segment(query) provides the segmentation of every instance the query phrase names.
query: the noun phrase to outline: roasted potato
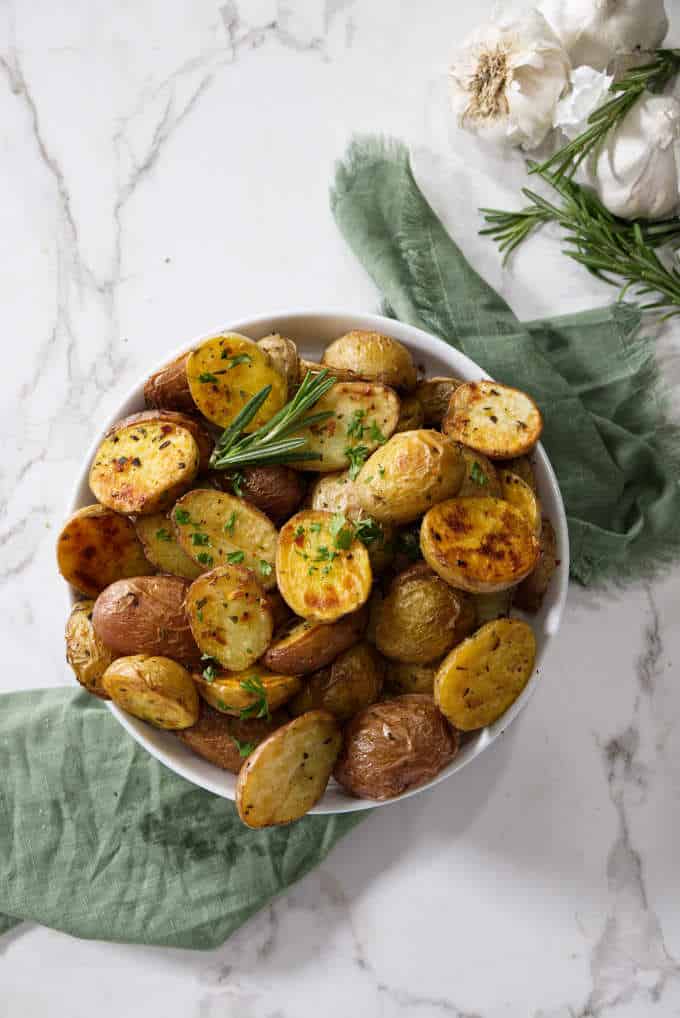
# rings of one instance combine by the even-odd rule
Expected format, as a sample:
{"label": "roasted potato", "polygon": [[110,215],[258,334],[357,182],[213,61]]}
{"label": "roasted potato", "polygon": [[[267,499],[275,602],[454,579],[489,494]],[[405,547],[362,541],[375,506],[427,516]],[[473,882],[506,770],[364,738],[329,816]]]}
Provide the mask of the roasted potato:
{"label": "roasted potato", "polygon": [[429,427],[439,428],[448,409],[451,397],[456,388],[463,383],[459,378],[436,376],[422,381],[418,384],[415,393],[423,408],[425,424]]}
{"label": "roasted potato", "polygon": [[456,630],[456,623],[461,611],[461,600],[455,591],[431,569],[424,562],[411,567],[395,578],[377,610],[375,640],[378,650],[390,659],[425,664],[441,657],[453,646]]}
{"label": "roasted potato", "polygon": [[206,668],[200,673],[194,673],[193,678],[202,697],[215,709],[223,713],[243,718],[248,717],[262,718],[267,717],[298,692],[302,686],[298,676],[272,674],[260,666],[251,666],[238,672],[214,671],[214,667]]}
{"label": "roasted potato", "polygon": [[537,484],[534,470],[531,459],[527,456],[522,456],[508,460],[498,461],[496,465],[498,469],[506,469],[511,471],[522,479],[527,484],[536,495],[537,493]]}
{"label": "roasted potato", "polygon": [[191,433],[195,440],[199,450],[199,468],[201,472],[208,469],[214,444],[211,436],[206,427],[193,415],[163,409],[157,410],[150,409],[130,415],[113,425],[106,434],[105,438],[114,435],[124,427],[128,428],[133,425],[145,425],[151,423],[166,423],[185,429]]}
{"label": "roasted potato", "polygon": [[454,391],[449,407],[442,424],[442,430],[453,439],[493,459],[504,459],[520,456],[529,451],[539,440],[543,425],[541,413],[534,401],[525,392],[491,381],[484,380],[462,384]]}
{"label": "roasted potato", "polygon": [[198,564],[185,553],[178,543],[173,524],[164,512],[151,515],[137,517],[134,524],[136,532],[142,544],[146,558],[160,572],[193,580],[204,571],[204,567]]}
{"label": "roasted potato", "polygon": [[283,378],[286,383],[286,399],[291,399],[299,379],[299,358],[295,343],[277,333],[273,333],[259,340],[257,344],[268,356],[273,367]]}
{"label": "roasted potato", "polygon": [[461,445],[461,453],[465,461],[465,473],[463,482],[456,497],[483,496],[502,497],[501,485],[494,465],[487,457]]}
{"label": "roasted potato", "polygon": [[193,638],[185,608],[185,601],[190,584],[180,577],[160,575],[119,580],[108,586],[95,601],[92,620],[95,631],[104,644],[120,655],[140,655],[170,657],[183,663],[194,664],[200,659],[200,652]]}
{"label": "roasted potato", "polygon": [[538,498],[528,484],[510,470],[501,469],[498,474],[501,487],[501,497],[516,508],[526,516],[536,536],[540,537],[541,527],[541,507]]}
{"label": "roasted potato", "polygon": [[400,432],[417,430],[423,428],[425,424],[424,412],[422,405],[417,397],[412,394],[403,397],[400,402],[400,414],[395,432]]}
{"label": "roasted potato", "polygon": [[197,722],[199,714],[199,699],[194,683],[186,669],[177,662],[166,657],[140,654],[116,659],[105,671],[102,680],[103,689],[115,703],[128,713],[159,728],[173,730],[188,728]]}
{"label": "roasted potato", "polygon": [[323,668],[358,641],[366,627],[368,616],[367,606],[330,623],[303,621],[295,617],[287,628],[276,633],[274,642],[270,644],[262,658],[263,663],[274,672],[295,675],[306,675]]}
{"label": "roasted potato", "polygon": [[222,427],[229,425],[252,397],[269,384],[272,388],[266,400],[245,430],[252,431],[265,424],[287,401],[287,389],[285,380],[272,365],[269,356],[254,342],[246,337],[233,333],[218,335],[202,342],[188,357],[187,374],[192,397],[200,412],[209,420]]}
{"label": "roasted potato", "polygon": [[64,579],[84,594],[95,597],[112,582],[128,577],[150,574],[154,570],[145,555],[132,523],[126,518],[99,504],[95,504],[78,509],[66,522],[57,540],[57,559],[59,571]]}
{"label": "roasted potato", "polygon": [[284,724],[287,718],[282,714],[272,715],[271,719],[259,718],[249,718],[243,719],[232,717],[210,707],[206,701],[201,698],[198,721],[190,727],[177,732],[177,737],[196,754],[224,770],[234,773],[238,773],[253,749],[277,728]]}
{"label": "roasted potato", "polygon": [[305,452],[318,454],[320,459],[291,464],[298,469],[325,473],[359,465],[370,452],[386,441],[396,428],[399,416],[399,400],[394,391],[384,385],[368,382],[338,382],[314,404],[314,413],[331,412],[334,416],[327,420],[295,433],[306,440]]}
{"label": "roasted potato", "polygon": [[368,554],[365,547],[354,535],[354,531],[346,526],[336,529],[334,515],[323,511],[305,510],[292,517],[280,531],[276,559],[276,573],[279,590],[288,604],[297,615],[314,621],[331,622],[360,608],[367,601],[372,585],[372,574]]}
{"label": "roasted potato", "polygon": [[201,651],[230,671],[241,671],[251,666],[262,654],[270,642],[273,629],[272,612],[266,595],[252,571],[240,565],[224,565],[216,568],[195,580],[188,591],[186,600],[189,623],[196,642]]}
{"label": "roasted potato", "polygon": [[348,720],[361,710],[378,699],[381,691],[385,672],[385,662],[369,643],[362,641],[340,654],[331,664],[310,676],[303,684],[301,689],[290,702],[289,711],[296,716],[315,709],[325,709],[340,721]]}
{"label": "roasted potato", "polygon": [[68,619],[65,632],[66,648],[66,658],[74,672],[79,683],[90,692],[103,699],[108,699],[108,695],[104,690],[101,680],[104,673],[116,656],[97,636],[92,623],[93,600],[83,600],[74,604]]}
{"label": "roasted potato", "polygon": [[536,652],[535,638],[530,625],[518,619],[500,619],[486,624],[474,634],[451,651],[441,664],[435,678],[434,695],[438,707],[453,726],[462,731],[470,731],[489,725],[498,719],[519,696],[533,672]]}
{"label": "roasted potato", "polygon": [[310,508],[338,514],[343,514],[358,526],[357,535],[367,549],[373,573],[377,575],[385,569],[392,559],[395,528],[387,522],[380,523],[365,514],[358,501],[355,484],[351,479],[348,471],[321,475],[309,491],[307,499]]}
{"label": "roasted potato", "polygon": [[189,557],[206,571],[216,566],[230,564],[242,564],[253,571],[265,590],[275,586],[274,566],[278,536],[276,529],[267,516],[252,505],[231,495],[211,489],[194,489],[178,500],[171,515],[179,545]]}
{"label": "roasted potato", "polygon": [[218,488],[226,492],[238,495],[266,514],[276,525],[280,525],[298,509],[305,495],[306,489],[304,475],[284,465],[267,465],[252,467],[243,467],[237,473],[221,471],[210,472],[210,481]]}
{"label": "roasted potato", "polygon": [[150,408],[174,410],[180,412],[195,412],[196,406],[190,392],[186,368],[189,355],[188,351],[181,354],[149,377],[144,386],[144,396],[146,404]]}
{"label": "roasted potato", "polygon": [[359,503],[366,512],[381,522],[406,523],[413,521],[434,504],[457,493],[463,481],[465,462],[458,446],[436,431],[419,430],[395,435],[369,458],[360,470],[356,482],[356,492]]}
{"label": "roasted potato", "polygon": [[374,704],[361,712],[350,721],[345,731],[343,747],[334,770],[335,779],[351,794],[358,797],[382,800],[394,797],[433,778],[454,758],[458,747],[457,735],[449,726],[429,695],[411,694]]}
{"label": "roasted potato", "polygon": [[277,634],[292,623],[292,620],[298,621],[278,590],[278,588],[273,588],[267,592],[267,594],[272,614],[274,633]]}
{"label": "roasted potato", "polygon": [[344,381],[348,382],[357,381],[362,381],[361,377],[351,370],[341,369],[336,367],[331,370],[327,365],[314,361],[310,361],[300,357],[299,362],[299,382],[301,383],[308,373],[314,376],[324,372],[333,377],[339,382]]}
{"label": "roasted potato", "polygon": [[90,469],[89,486],[98,501],[116,512],[127,514],[153,514],[166,508],[188,489],[198,473],[201,457],[201,452],[192,431],[161,416],[147,421],[136,421],[134,415],[130,424],[128,418],[116,424],[99,446]]}
{"label": "roasted potato", "polygon": [[400,342],[390,337],[375,332],[363,330],[352,330],[334,341],[327,347],[323,355],[323,364],[333,370],[338,369],[351,370],[362,378],[388,385],[403,391],[409,391],[415,388],[417,380],[416,368],[410,353]]}
{"label": "roasted potato", "polygon": [[504,589],[518,583],[533,570],[537,562],[539,549],[538,541],[526,516],[502,499],[466,497],[452,499],[434,506],[425,516],[421,525],[421,547],[425,560],[445,581],[455,587],[475,593],[491,592]]}
{"label": "roasted potato", "polygon": [[339,752],[342,740],[339,723],[326,711],[310,711],[276,730],[249,755],[239,775],[236,790],[236,806],[242,821],[252,829],[288,823],[299,818],[309,811],[323,795]]}
{"label": "roasted potato", "polygon": [[524,611],[535,613],[540,609],[543,599],[558,563],[556,534],[550,520],[543,518],[540,539],[540,550],[538,563],[534,570],[520,583],[515,592],[515,604]]}
{"label": "roasted potato", "polygon": [[516,588],[511,587],[503,590],[489,593],[477,593],[470,596],[475,607],[478,627],[489,622],[501,618],[509,617]]}
{"label": "roasted potato", "polygon": [[388,661],[385,679],[385,690],[390,698],[404,694],[433,694],[434,679],[440,660],[427,664],[413,664],[405,662],[393,661]]}

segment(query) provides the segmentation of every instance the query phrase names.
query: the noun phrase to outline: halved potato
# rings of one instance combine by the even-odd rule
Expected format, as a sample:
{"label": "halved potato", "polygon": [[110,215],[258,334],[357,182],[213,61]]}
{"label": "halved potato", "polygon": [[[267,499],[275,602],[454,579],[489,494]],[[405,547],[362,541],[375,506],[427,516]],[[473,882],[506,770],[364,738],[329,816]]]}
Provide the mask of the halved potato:
{"label": "halved potato", "polygon": [[258,718],[267,717],[299,691],[301,687],[301,682],[298,676],[274,674],[258,665],[249,667],[237,672],[217,672],[208,679],[204,677],[206,672],[192,674],[201,697],[215,709],[225,714],[241,717],[251,717]]}
{"label": "halved potato", "polygon": [[423,518],[420,534],[421,549],[428,564],[450,585],[475,593],[482,593],[502,590],[519,582],[532,571],[537,562],[539,550],[538,541],[526,516],[502,499],[469,497],[452,499],[434,506]]}
{"label": "halved potato", "polygon": [[394,579],[387,594],[377,608],[375,631],[375,643],[380,652],[391,659],[424,664],[440,658],[452,647],[456,633],[456,624],[461,611],[462,600],[454,590],[424,563],[410,567]]}
{"label": "halved potato", "polygon": [[374,520],[367,516],[359,503],[355,484],[351,479],[348,470],[319,476],[309,492],[307,499],[310,508],[345,515],[348,519],[359,525],[357,532],[359,538],[367,547],[373,573],[377,575],[385,569],[392,559],[395,529],[391,524]]}
{"label": "halved potato", "polygon": [[231,564],[242,564],[253,571],[264,589],[274,588],[276,581],[274,567],[278,535],[275,527],[266,515],[242,499],[213,489],[193,489],[178,501],[172,511],[171,516],[179,544],[189,557],[206,571],[216,566]]}
{"label": "halved potato", "polygon": [[465,474],[463,482],[456,497],[483,496],[502,497],[501,487],[494,464],[484,455],[461,445],[461,452],[465,460]]}
{"label": "halved potato", "polygon": [[106,434],[107,438],[113,435],[123,427],[139,424],[141,425],[153,422],[165,422],[185,429],[193,435],[199,450],[199,471],[206,471],[209,467],[210,459],[214,444],[213,440],[207,429],[195,416],[166,409],[149,409],[131,415],[113,425]]}
{"label": "halved potato", "polygon": [[516,589],[515,604],[520,608],[528,612],[535,613],[540,609],[545,594],[558,563],[556,534],[550,520],[543,518],[540,539],[540,554],[537,566]]}
{"label": "halved potato", "polygon": [[74,672],[79,683],[90,692],[103,699],[108,699],[108,694],[104,691],[101,680],[104,673],[115,657],[113,651],[104,645],[97,635],[92,624],[93,600],[83,600],[74,604],[68,619],[65,632],[66,646],[66,658]]}
{"label": "halved potato", "polygon": [[388,661],[385,683],[387,692],[392,696],[396,696],[404,694],[433,694],[434,678],[441,660],[427,664],[415,664],[398,661]]}
{"label": "halved potato", "polygon": [[304,451],[318,454],[320,459],[290,464],[297,469],[326,472],[342,470],[349,466],[357,468],[373,450],[386,441],[396,428],[399,416],[399,399],[393,390],[383,385],[369,382],[337,382],[314,406],[313,413],[331,412],[334,416],[323,422],[295,433],[307,440]]}
{"label": "halved potato", "polygon": [[505,459],[522,455],[531,449],[539,439],[543,425],[542,416],[535,402],[524,392],[492,381],[483,380],[463,384],[454,391],[449,407],[442,424],[442,430],[454,439],[494,459]]}
{"label": "halved potato", "polygon": [[252,571],[240,565],[226,565],[214,569],[195,580],[187,593],[186,608],[192,633],[200,650],[230,671],[240,671],[247,668],[259,658],[270,642],[273,629],[272,613],[267,597]]}
{"label": "halved potato", "polygon": [[303,684],[301,689],[288,705],[291,714],[298,715],[314,709],[326,710],[339,720],[347,720],[379,698],[385,673],[385,662],[375,649],[366,641],[361,641],[342,653],[328,666],[310,676]]}
{"label": "halved potato", "polygon": [[113,701],[126,712],[159,728],[173,730],[186,728],[196,723],[199,715],[199,699],[194,683],[189,673],[177,662],[167,657],[140,655],[119,658],[108,667],[102,679],[103,688]]}
{"label": "halved potato", "polygon": [[270,644],[262,658],[263,663],[274,672],[296,675],[307,675],[328,665],[331,661],[358,641],[366,627],[368,616],[367,606],[363,606],[359,610],[330,623],[303,621],[295,618],[287,629],[276,634],[274,642]]}
{"label": "halved potato", "polygon": [[152,565],[161,572],[192,580],[196,578],[205,570],[187,555],[178,543],[173,523],[164,512],[150,515],[137,517],[134,524],[136,532],[143,546],[145,556]]}
{"label": "halved potato", "polygon": [[452,651],[442,662],[435,678],[434,695],[439,708],[452,725],[462,731],[471,731],[493,723],[506,711],[522,692],[533,671],[536,652],[536,641],[531,627],[519,619],[500,619],[488,623]]}
{"label": "halved potato", "polygon": [[451,397],[456,388],[462,384],[462,380],[452,377],[437,376],[424,380],[418,384],[415,393],[423,408],[426,426],[439,428],[448,409]]}
{"label": "halved potato", "polygon": [[160,416],[154,419],[129,423],[125,420],[118,423],[99,446],[90,469],[89,486],[98,501],[117,512],[125,514],[150,514],[163,510],[188,489],[198,473],[201,456],[199,447],[194,436],[190,430]]}
{"label": "halved potato", "polygon": [[198,408],[207,419],[222,427],[228,426],[251,398],[266,386],[271,385],[271,392],[246,430],[252,431],[264,424],[283,406],[287,398],[286,381],[271,364],[269,357],[256,343],[246,337],[233,333],[216,335],[203,342],[190,354],[187,364],[187,376],[192,397]]}
{"label": "halved potato", "polygon": [[315,710],[302,715],[277,730],[255,749],[240,772],[236,788],[236,806],[242,821],[252,829],[289,823],[299,818],[309,811],[323,795],[341,747],[342,738],[338,722],[328,712]]}
{"label": "halved potato", "polygon": [[331,622],[358,609],[366,602],[371,590],[372,574],[367,550],[347,526],[336,528],[336,518],[330,513],[306,509],[292,517],[280,531],[276,560],[276,571],[279,590],[293,611],[300,617],[322,622]]}
{"label": "halved potato", "polygon": [[200,703],[200,712],[198,722],[190,727],[177,732],[177,738],[196,754],[223,769],[237,774],[254,748],[276,729],[289,719],[284,715],[276,714],[269,719],[261,718],[250,718],[242,719],[226,715],[212,708],[202,699]]}
{"label": "halved potato", "polygon": [[294,342],[277,333],[273,333],[257,341],[257,345],[267,354],[274,369],[284,378],[286,385],[286,398],[291,399],[299,379],[299,360],[297,348]]}
{"label": "halved potato", "polygon": [[167,409],[182,412],[192,412],[197,409],[191,395],[186,370],[189,353],[188,351],[181,354],[149,377],[144,386],[144,397],[147,406],[159,409]]}
{"label": "halved potato", "polygon": [[536,536],[540,536],[541,528],[541,508],[539,500],[527,483],[512,471],[503,469],[498,474],[501,487],[501,497],[514,506],[527,517]]}
{"label": "halved potato", "polygon": [[210,483],[216,488],[244,499],[266,514],[278,526],[291,516],[299,507],[306,493],[306,480],[303,474],[287,466],[275,464],[243,468],[237,471],[211,471],[209,475]]}
{"label": "halved potato", "polygon": [[423,428],[425,424],[425,419],[423,407],[416,395],[407,395],[401,399],[399,419],[395,431],[398,432],[410,431]]}
{"label": "halved potato", "polygon": [[414,520],[436,503],[457,493],[463,481],[465,462],[458,446],[436,431],[423,429],[396,434],[371,456],[363,466],[356,480],[356,492],[359,503],[366,512],[381,522],[406,523]]}
{"label": "halved potato", "polygon": [[334,341],[327,347],[323,355],[323,364],[332,369],[336,368],[350,370],[363,378],[382,383],[404,391],[412,390],[416,386],[417,376],[416,368],[410,353],[400,342],[388,336],[368,330],[352,330]]}
{"label": "halved potato", "polygon": [[57,541],[57,558],[59,571],[66,581],[84,594],[96,597],[106,586],[119,579],[153,573],[153,567],[146,557],[141,543],[130,520],[99,504],[94,504],[77,510],[66,522]]}

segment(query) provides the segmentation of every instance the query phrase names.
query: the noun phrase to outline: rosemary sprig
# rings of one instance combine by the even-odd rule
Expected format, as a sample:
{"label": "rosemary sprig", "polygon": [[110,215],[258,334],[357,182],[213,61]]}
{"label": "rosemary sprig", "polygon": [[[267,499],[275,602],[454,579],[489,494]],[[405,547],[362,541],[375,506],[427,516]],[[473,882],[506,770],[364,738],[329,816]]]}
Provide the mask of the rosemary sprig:
{"label": "rosemary sprig", "polygon": [[660,92],[680,70],[680,49],[659,49],[654,52],[654,58],[650,63],[631,69],[609,87],[613,97],[589,115],[587,129],[562,147],[548,159],[532,168],[529,172],[542,174],[549,173],[557,180],[573,174],[589,153],[602,144],[607,134],[621,122],[645,91]]}
{"label": "rosemary sprig", "polygon": [[307,415],[307,411],[329,390],[336,381],[335,377],[329,377],[327,369],[315,376],[308,372],[294,397],[266,423],[250,434],[244,434],[244,430],[253,419],[271,391],[271,386],[267,386],[249,400],[231,424],[223,432],[216,444],[209,463],[214,469],[223,470],[250,464],[270,464],[321,458],[319,454],[305,451],[306,439],[302,436],[290,437],[308,426],[321,423],[333,416],[332,410]]}

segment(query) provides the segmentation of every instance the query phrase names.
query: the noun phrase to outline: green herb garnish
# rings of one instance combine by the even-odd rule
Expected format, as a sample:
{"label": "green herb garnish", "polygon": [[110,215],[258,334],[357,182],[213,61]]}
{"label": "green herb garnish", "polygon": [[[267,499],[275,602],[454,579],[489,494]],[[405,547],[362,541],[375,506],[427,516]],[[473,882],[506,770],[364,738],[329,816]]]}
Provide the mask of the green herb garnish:
{"label": "green herb garnish", "polygon": [[156,539],[163,542],[170,542],[172,539],[172,534],[168,530],[164,528],[160,528],[155,534]]}
{"label": "green herb garnish", "polygon": [[216,375],[210,372],[202,372],[198,377],[199,382],[204,383],[217,383],[218,379]]}
{"label": "green herb garnish", "polygon": [[191,542],[193,546],[208,546],[210,543],[209,537],[207,534],[199,532],[195,532],[191,534]]}
{"label": "green herb garnish", "polygon": [[476,485],[484,486],[488,484],[488,478],[476,459],[472,464],[470,471],[470,478]]}
{"label": "green herb garnish", "polygon": [[369,545],[384,540],[384,534],[381,525],[371,517],[362,517],[354,523],[354,536],[358,539],[365,545]]}
{"label": "green herb garnish", "polygon": [[372,420],[369,436],[371,440],[380,444],[384,444],[387,440],[383,433],[382,433],[375,420]]}
{"label": "green herb garnish", "polygon": [[198,562],[203,565],[209,566],[213,565],[213,557],[207,552],[203,551],[198,553],[196,557]]}
{"label": "green herb garnish", "polygon": [[297,538],[304,536],[305,532],[305,530],[303,526],[302,525],[298,525],[294,533],[294,537]]}
{"label": "green herb garnish", "polygon": [[311,523],[309,527],[310,531],[314,533],[319,533],[321,530],[321,524],[317,522],[313,523]]}
{"label": "green herb garnish", "polygon": [[240,686],[247,692],[253,694],[256,698],[254,702],[240,711],[241,720],[254,717],[269,719],[270,714],[266,691],[259,676],[250,676],[252,677],[240,681]]}
{"label": "green herb garnish", "polygon": [[241,757],[244,758],[248,756],[256,748],[256,743],[252,742],[242,742],[232,735],[231,737],[237,748]]}
{"label": "green herb garnish", "polygon": [[222,350],[221,358],[229,361],[228,369],[232,369],[243,363],[252,364],[252,358],[248,353],[243,353],[230,357],[227,350]]}
{"label": "green herb garnish", "polygon": [[346,430],[347,437],[355,437],[358,441],[362,439],[365,430],[366,430],[362,423],[365,416],[365,410],[359,409],[354,412],[350,418]]}
{"label": "green herb garnish", "polygon": [[209,663],[203,670],[202,675],[205,680],[209,683],[213,682],[217,674],[217,669],[213,663]]}
{"label": "green herb garnish", "polygon": [[345,448],[344,453],[349,463],[349,476],[351,480],[355,480],[369,453],[369,449],[365,446],[360,446],[349,447]]}
{"label": "green herb garnish", "polygon": [[259,569],[263,576],[267,576],[271,575],[273,567],[270,563],[264,560],[259,560]]}
{"label": "green herb garnish", "polygon": [[186,510],[180,508],[176,508],[173,513],[173,517],[176,523],[180,525],[185,525],[191,523],[191,518],[190,513]]}
{"label": "green herb garnish", "polygon": [[236,511],[232,511],[228,520],[224,525],[224,532],[229,534],[233,534],[234,527],[237,517]]}
{"label": "green herb garnish", "polygon": [[244,561],[244,553],[242,550],[238,550],[227,554],[226,559],[231,564],[238,564]]}
{"label": "green herb garnish", "polygon": [[243,497],[243,485],[245,481],[245,477],[243,473],[237,470],[231,477],[231,482],[234,493],[239,497]]}

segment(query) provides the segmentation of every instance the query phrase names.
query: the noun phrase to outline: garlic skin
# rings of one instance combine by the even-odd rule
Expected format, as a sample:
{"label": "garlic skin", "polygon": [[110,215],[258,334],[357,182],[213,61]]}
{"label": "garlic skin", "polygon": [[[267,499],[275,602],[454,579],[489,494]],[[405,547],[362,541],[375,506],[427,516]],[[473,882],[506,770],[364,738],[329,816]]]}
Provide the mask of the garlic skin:
{"label": "garlic skin", "polygon": [[660,46],[668,31],[668,21],[663,0],[542,0],[539,8],[566,49],[574,66],[587,65],[603,71],[617,56],[639,50],[651,50]]}
{"label": "garlic skin", "polygon": [[582,66],[572,70],[570,78],[570,90],[557,104],[552,125],[562,130],[570,141],[588,128],[588,118],[597,108],[610,99],[609,88],[613,80],[613,76],[586,66]]}
{"label": "garlic skin", "polygon": [[621,218],[653,220],[670,216],[678,211],[680,180],[680,101],[672,96],[646,94],[632,108],[618,127],[607,136],[602,150],[587,158],[582,179],[584,183],[594,189],[608,210]]}
{"label": "garlic skin", "polygon": [[535,8],[520,12],[510,11],[498,13],[490,24],[474,32],[465,42],[454,58],[449,70],[449,79],[451,103],[462,127],[493,140],[504,140],[513,145],[531,149],[540,144],[550,130],[556,105],[568,84],[570,64],[567,54],[545,19]]}

